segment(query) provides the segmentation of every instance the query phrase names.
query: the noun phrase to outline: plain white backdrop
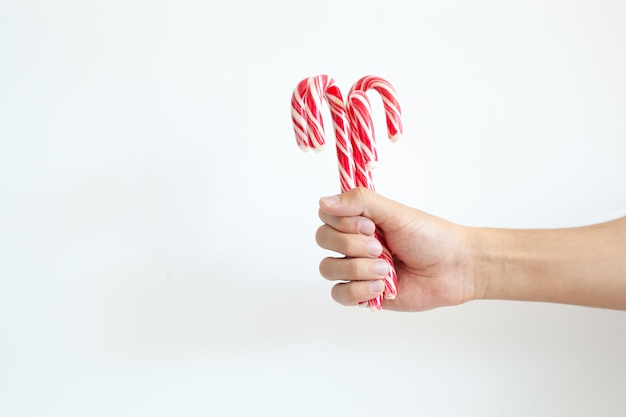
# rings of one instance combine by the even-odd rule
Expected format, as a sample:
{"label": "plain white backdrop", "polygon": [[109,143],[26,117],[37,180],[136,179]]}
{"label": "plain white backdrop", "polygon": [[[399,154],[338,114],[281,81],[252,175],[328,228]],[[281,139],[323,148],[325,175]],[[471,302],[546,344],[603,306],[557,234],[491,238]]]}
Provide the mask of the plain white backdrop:
{"label": "plain white backdrop", "polygon": [[314,244],[318,198],[340,190],[333,151],[304,154],[295,145],[288,108],[291,92],[302,77],[329,73],[345,91],[362,75],[380,75],[395,85],[404,111],[405,135],[396,145],[386,140],[381,103],[372,96],[381,163],[374,176],[378,192],[461,224],[500,227],[566,227],[599,222],[626,214],[626,4],[618,1],[271,1],[1,1],[0,6],[0,415],[5,416],[585,416],[623,416],[626,411],[626,315],[620,312],[559,305],[489,301],[409,315],[339,307],[329,296],[331,284],[318,275],[317,264],[327,253]]}

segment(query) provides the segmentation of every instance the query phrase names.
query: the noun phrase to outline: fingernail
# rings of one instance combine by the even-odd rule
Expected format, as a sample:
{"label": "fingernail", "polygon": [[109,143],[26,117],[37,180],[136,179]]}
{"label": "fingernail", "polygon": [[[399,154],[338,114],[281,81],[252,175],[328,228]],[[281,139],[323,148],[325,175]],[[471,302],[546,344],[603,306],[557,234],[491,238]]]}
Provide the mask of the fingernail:
{"label": "fingernail", "polygon": [[359,221],[359,225],[358,229],[360,233],[366,235],[370,236],[374,234],[375,229],[375,225],[374,224],[371,220],[367,219],[362,219]]}
{"label": "fingernail", "polygon": [[382,252],[383,249],[381,243],[376,239],[371,239],[368,243],[368,254],[371,256],[379,256]]}
{"label": "fingernail", "polygon": [[372,293],[381,293],[384,289],[384,282],[381,280],[374,280],[369,282],[370,289]]}
{"label": "fingernail", "polygon": [[379,276],[387,276],[389,272],[389,265],[387,261],[383,260],[377,260],[375,263],[375,273]]}
{"label": "fingernail", "polygon": [[324,202],[326,204],[330,206],[335,205],[339,203],[339,196],[335,195],[331,196],[326,196],[321,198],[320,200]]}

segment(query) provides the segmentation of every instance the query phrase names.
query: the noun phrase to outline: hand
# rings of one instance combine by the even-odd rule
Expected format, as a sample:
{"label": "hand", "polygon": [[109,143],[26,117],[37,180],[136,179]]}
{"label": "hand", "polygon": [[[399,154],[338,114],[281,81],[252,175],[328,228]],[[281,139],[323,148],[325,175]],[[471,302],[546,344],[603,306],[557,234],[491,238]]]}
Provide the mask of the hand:
{"label": "hand", "polygon": [[389,266],[385,261],[378,258],[383,249],[379,242],[372,236],[376,227],[382,232],[393,257],[397,275],[397,297],[392,300],[384,300],[382,308],[400,311],[421,311],[443,306],[460,304],[477,297],[472,262],[466,251],[467,232],[465,228],[383,197],[365,188],[356,188],[340,195],[320,198],[319,217],[325,223],[316,232],[316,241],[320,247],[344,254],[345,258],[326,257],[320,263],[320,274],[330,281],[344,281],[332,287],[332,297],[342,305],[355,305],[373,298],[383,292],[383,278],[388,274]]}

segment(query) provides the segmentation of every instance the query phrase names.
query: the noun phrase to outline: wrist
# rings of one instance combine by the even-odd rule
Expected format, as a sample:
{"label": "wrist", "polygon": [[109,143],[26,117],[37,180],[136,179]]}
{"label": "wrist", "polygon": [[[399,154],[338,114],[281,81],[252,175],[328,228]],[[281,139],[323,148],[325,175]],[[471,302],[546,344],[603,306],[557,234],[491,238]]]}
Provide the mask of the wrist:
{"label": "wrist", "polygon": [[505,261],[508,257],[505,243],[499,234],[497,229],[467,227],[467,245],[468,257],[471,263],[470,269],[473,279],[475,292],[474,299],[478,300],[485,299],[506,299],[506,290],[507,286],[506,281],[507,277]]}

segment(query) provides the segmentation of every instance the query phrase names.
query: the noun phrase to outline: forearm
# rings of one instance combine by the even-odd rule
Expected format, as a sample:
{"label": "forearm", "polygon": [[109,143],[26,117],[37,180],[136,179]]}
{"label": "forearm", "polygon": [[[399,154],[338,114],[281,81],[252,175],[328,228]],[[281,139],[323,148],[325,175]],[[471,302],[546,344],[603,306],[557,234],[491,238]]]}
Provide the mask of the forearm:
{"label": "forearm", "polygon": [[544,230],[520,230],[475,228],[470,230],[469,249],[472,260],[476,290],[476,298],[491,299],[540,301],[581,305],[626,310],[626,217],[614,221],[601,224],[576,228]]}

